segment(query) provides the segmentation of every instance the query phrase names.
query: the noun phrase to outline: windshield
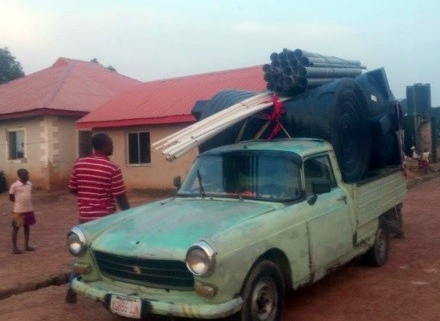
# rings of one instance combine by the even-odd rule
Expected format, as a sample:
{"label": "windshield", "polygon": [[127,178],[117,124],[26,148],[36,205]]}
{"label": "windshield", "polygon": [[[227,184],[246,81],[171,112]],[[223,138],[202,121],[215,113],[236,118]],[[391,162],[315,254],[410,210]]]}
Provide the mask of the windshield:
{"label": "windshield", "polygon": [[299,167],[291,158],[248,152],[250,153],[227,153],[220,155],[202,155],[197,159],[188,176],[178,192],[178,195],[220,197],[235,197],[275,201],[292,201],[301,197],[302,193]]}

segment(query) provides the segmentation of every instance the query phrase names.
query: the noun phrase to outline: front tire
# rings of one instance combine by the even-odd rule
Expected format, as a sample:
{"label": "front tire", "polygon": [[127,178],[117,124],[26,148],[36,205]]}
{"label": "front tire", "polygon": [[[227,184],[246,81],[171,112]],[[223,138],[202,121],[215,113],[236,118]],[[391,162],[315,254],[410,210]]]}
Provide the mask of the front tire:
{"label": "front tire", "polygon": [[269,261],[262,261],[255,266],[248,277],[243,290],[243,304],[241,312],[241,321],[280,321],[284,310],[285,287],[281,271],[280,270],[277,265]]}
{"label": "front tire", "polygon": [[378,267],[383,265],[387,262],[389,253],[390,245],[390,233],[386,223],[381,220],[377,229],[375,237],[375,241],[373,245],[369,251],[365,255],[365,259],[367,264]]}

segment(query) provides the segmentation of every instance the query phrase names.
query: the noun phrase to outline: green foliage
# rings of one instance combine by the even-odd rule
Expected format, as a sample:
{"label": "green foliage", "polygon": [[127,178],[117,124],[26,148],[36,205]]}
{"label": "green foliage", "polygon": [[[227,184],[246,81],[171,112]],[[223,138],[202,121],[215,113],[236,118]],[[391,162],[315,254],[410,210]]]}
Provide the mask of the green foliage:
{"label": "green foliage", "polygon": [[16,61],[14,56],[12,56],[8,48],[6,47],[2,49],[0,47],[0,84],[6,83],[10,81],[24,76],[25,75],[22,69],[20,62]]}

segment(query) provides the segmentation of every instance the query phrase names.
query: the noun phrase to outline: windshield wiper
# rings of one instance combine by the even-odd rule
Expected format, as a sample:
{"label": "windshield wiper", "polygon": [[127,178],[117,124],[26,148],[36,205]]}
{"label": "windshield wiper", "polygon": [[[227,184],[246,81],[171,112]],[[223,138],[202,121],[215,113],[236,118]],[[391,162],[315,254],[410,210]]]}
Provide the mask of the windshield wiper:
{"label": "windshield wiper", "polygon": [[200,195],[203,197],[205,196],[205,193],[204,188],[202,182],[202,178],[199,170],[197,170],[197,175],[199,186]]}

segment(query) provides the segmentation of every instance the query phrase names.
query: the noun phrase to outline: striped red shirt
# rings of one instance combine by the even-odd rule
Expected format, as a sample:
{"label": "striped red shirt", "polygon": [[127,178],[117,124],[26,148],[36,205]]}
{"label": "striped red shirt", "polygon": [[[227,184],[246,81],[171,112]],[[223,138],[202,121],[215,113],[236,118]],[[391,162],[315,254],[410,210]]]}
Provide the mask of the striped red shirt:
{"label": "striped red shirt", "polygon": [[115,197],[125,194],[126,190],[121,171],[118,165],[112,162],[105,154],[95,153],[87,157],[81,158],[75,162],[70,178],[68,189],[77,194],[77,198],[79,213],[79,222],[82,223],[94,220],[113,213],[116,211]]}

